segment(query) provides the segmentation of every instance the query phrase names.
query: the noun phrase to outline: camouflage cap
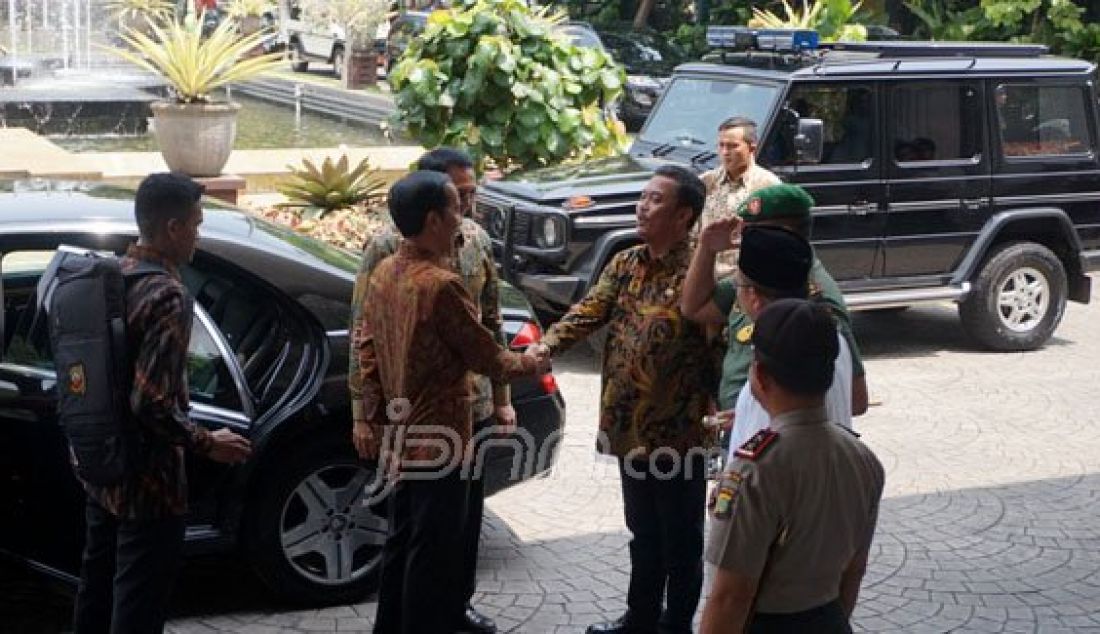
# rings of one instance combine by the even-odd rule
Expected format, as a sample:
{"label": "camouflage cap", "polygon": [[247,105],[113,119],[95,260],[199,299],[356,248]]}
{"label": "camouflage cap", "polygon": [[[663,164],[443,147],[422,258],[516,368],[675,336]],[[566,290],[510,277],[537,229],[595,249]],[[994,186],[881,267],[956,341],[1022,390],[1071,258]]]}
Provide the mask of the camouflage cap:
{"label": "camouflage cap", "polygon": [[763,188],[751,193],[738,209],[737,214],[748,222],[785,218],[800,219],[810,218],[810,211],[815,203],[812,197],[802,188],[796,185],[782,183]]}

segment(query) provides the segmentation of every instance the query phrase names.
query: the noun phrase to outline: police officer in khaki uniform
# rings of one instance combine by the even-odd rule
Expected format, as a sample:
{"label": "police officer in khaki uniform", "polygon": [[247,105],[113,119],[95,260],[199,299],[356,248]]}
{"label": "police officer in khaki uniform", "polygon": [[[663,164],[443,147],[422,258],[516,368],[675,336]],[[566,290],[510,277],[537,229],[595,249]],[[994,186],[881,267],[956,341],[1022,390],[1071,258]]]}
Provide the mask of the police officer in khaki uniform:
{"label": "police officer in khaki uniform", "polygon": [[849,623],[866,565],[884,484],[884,470],[875,455],[851,432],[828,422],[822,403],[832,379],[838,347],[835,323],[827,309],[816,303],[798,299],[781,299],[770,304],[757,318],[752,336],[754,355],[750,373],[751,391],[772,418],[771,425],[743,444],[716,487],[711,506],[712,528],[705,559],[718,567],[702,619],[702,634],[748,632],[811,632],[823,634],[852,632]]}

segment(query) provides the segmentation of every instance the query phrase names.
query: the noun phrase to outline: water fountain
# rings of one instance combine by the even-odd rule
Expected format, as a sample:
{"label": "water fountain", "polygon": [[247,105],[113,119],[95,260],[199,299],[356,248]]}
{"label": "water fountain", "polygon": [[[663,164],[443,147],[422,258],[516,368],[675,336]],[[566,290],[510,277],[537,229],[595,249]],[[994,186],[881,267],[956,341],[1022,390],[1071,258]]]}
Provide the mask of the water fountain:
{"label": "water fountain", "polygon": [[[76,151],[150,151],[158,149],[149,132],[150,103],[167,95],[162,79],[133,66],[99,47],[118,44],[116,19],[98,1],[86,0],[0,0],[0,47],[7,48],[7,55],[0,51],[0,127],[24,127],[49,138],[52,142]],[[372,145],[387,144],[381,133],[372,126],[353,126],[301,111],[301,99],[296,99],[297,108],[244,99],[235,93],[234,100],[250,102],[238,123],[238,148],[259,147],[321,147],[343,143],[351,145]],[[4,68],[12,68],[10,81],[4,81]]]}
{"label": "water fountain", "polygon": [[0,127],[26,127],[42,135],[141,134],[147,129],[148,102],[158,98],[148,89],[157,89],[160,84],[155,78],[114,60],[106,51],[97,51],[92,44],[108,44],[103,34],[109,32],[110,17],[101,5],[90,0],[6,0],[8,54],[0,58],[0,73],[6,81],[0,82]]}

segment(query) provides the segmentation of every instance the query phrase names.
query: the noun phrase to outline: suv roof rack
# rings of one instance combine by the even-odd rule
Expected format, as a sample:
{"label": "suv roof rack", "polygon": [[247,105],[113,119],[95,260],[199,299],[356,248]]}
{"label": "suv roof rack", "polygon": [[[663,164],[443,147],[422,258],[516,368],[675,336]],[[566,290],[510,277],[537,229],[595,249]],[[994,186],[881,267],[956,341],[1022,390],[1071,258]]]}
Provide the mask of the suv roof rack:
{"label": "suv roof rack", "polygon": [[1035,58],[1048,53],[1050,49],[1044,44],[1020,44],[993,42],[923,42],[894,40],[890,41],[841,42],[822,43],[820,48],[836,51],[875,53],[884,58],[913,57],[998,57]]}

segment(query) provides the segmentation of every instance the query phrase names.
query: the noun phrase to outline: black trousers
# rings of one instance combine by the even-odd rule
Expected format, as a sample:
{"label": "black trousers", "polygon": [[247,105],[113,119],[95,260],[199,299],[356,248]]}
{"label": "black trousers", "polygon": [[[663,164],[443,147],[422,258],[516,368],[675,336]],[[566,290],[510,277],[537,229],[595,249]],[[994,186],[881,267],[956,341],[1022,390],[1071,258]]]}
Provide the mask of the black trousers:
{"label": "black trousers", "polygon": [[462,574],[464,538],[462,530],[466,518],[469,482],[462,478],[460,469],[456,469],[444,476],[423,474],[405,475],[397,484],[389,500],[389,516],[390,530],[383,551],[381,582],[374,634],[448,634],[453,631],[463,612],[465,599]]}
{"label": "black trousers", "polygon": [[185,520],[179,516],[147,520],[119,520],[92,499],[88,498],[86,506],[87,533],[80,580],[74,614],[74,634],[151,634],[163,631],[172,590],[182,559]]}
{"label": "black trousers", "polygon": [[811,632],[823,634],[851,634],[852,630],[839,600],[835,600],[822,606],[797,613],[781,614],[754,614],[748,630],[750,634],[801,634],[805,632]]}
{"label": "black trousers", "polygon": [[640,632],[689,633],[700,596],[703,579],[702,561],[706,488],[706,466],[704,457],[696,455],[687,460],[657,459],[654,469],[648,460],[619,461],[626,524],[632,535],[629,547],[631,569],[627,600],[627,625]]}
{"label": "black trousers", "polygon": [[[476,590],[476,579],[479,543],[484,512],[484,480],[482,476],[486,465],[480,464],[471,469],[468,485],[467,511],[463,532],[463,541],[462,583],[464,604],[469,605]],[[484,430],[496,424],[495,418],[491,417],[476,423],[473,427],[474,439],[484,439]],[[481,452],[475,452],[476,459],[481,460]]]}

